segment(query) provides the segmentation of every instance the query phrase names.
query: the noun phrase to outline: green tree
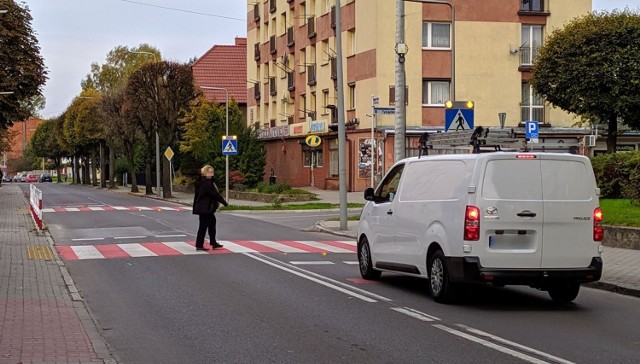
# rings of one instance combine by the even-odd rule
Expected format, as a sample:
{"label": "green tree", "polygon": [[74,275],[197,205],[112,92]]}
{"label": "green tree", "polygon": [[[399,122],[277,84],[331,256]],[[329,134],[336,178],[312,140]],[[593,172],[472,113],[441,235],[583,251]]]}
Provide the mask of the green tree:
{"label": "green tree", "polygon": [[[133,73],[129,79],[126,90],[126,99],[130,104],[134,119],[138,121],[147,143],[146,164],[146,194],[152,193],[151,169],[155,156],[155,144],[149,141],[155,141],[155,135],[156,129],[159,134],[161,154],[174,143],[178,129],[178,121],[194,96],[193,76],[190,67],[173,62],[159,62],[145,65]],[[169,163],[167,159],[161,156],[163,173],[161,184],[168,187],[170,182]],[[171,192],[169,188],[163,188],[163,194],[164,198],[171,197]]]}
{"label": "green tree", "polygon": [[628,10],[621,11],[592,13],[571,21],[562,28],[556,30],[547,38],[536,59],[531,82],[537,93],[544,97],[550,103],[566,111],[583,116],[593,116],[608,124],[607,150],[611,153],[615,152],[619,121],[633,128],[640,128],[640,120],[633,113],[640,108],[640,15]]}
{"label": "green tree", "polygon": [[[192,102],[188,111],[181,121],[182,139],[179,151],[191,157],[195,165],[200,166],[211,163],[218,172],[215,176],[217,184],[222,186],[224,181],[225,158],[222,154],[222,139],[226,131],[226,114],[225,105],[213,103],[201,96]],[[246,126],[244,117],[236,101],[232,99],[229,106],[229,134],[238,136],[238,155],[230,157],[229,167],[230,171],[238,171],[243,173],[246,179],[245,183],[250,186],[254,186],[262,180],[264,174],[265,156],[261,142],[257,139],[257,131]]]}
{"label": "green tree", "polygon": [[12,0],[0,0],[0,9],[8,11],[0,16],[0,92],[14,92],[10,94],[0,95],[0,128],[6,128],[16,122],[23,121],[34,115],[33,101],[41,94],[41,89],[47,78],[47,73],[35,33],[31,26],[32,18],[27,5],[23,2],[19,4]]}
{"label": "green tree", "polygon": [[[62,159],[67,156],[67,154],[62,146],[60,137],[63,126],[65,116],[63,115],[58,117],[46,120],[39,124],[34,134],[31,139],[30,144],[31,149],[35,155],[40,158],[46,158],[51,159],[53,163],[52,168],[56,169],[58,176],[61,176]],[[57,182],[61,182],[59,178]]]}
{"label": "green tree", "polygon": [[95,170],[96,162],[96,152],[103,133],[101,123],[101,111],[99,107],[100,97],[94,89],[88,91],[84,91],[82,95],[75,98],[65,113],[65,118],[63,128],[64,141],[65,149],[77,159],[79,158],[83,162],[81,166],[77,162],[74,177],[77,183],[80,179],[80,172],[79,168],[82,167],[82,180],[84,184],[89,183],[89,160],[93,166],[93,184],[96,185],[96,174]]}

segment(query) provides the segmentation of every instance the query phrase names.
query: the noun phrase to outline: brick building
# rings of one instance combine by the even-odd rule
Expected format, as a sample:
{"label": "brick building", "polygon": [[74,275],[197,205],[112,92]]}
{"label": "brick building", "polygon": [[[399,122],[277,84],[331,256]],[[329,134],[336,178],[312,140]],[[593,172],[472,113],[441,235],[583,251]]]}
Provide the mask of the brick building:
{"label": "brick building", "polygon": [[9,128],[9,132],[15,135],[13,142],[8,152],[3,153],[2,158],[0,161],[2,163],[1,167],[4,173],[15,173],[20,171],[13,171],[8,168],[12,165],[12,160],[16,160],[22,158],[24,149],[28,146],[38,126],[43,120],[36,118],[30,118],[24,122],[14,123],[14,125]]}

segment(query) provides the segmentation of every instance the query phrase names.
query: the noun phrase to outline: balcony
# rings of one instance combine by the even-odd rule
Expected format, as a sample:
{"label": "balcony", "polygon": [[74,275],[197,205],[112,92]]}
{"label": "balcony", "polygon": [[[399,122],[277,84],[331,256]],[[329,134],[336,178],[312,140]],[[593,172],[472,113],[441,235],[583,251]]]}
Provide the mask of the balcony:
{"label": "balcony", "polygon": [[312,64],[307,66],[307,84],[311,86],[316,85],[317,82],[316,77],[316,64]]}
{"label": "balcony", "polygon": [[331,57],[330,59],[330,63],[331,79],[336,80],[337,78],[337,58],[335,57]]}
{"label": "balcony", "polygon": [[315,17],[311,16],[312,17],[308,17],[307,22],[308,37],[311,38],[316,36],[315,23]]}
{"label": "balcony", "polygon": [[271,77],[269,80],[269,85],[270,95],[273,96],[277,95],[276,79],[275,77]]}
{"label": "balcony", "polygon": [[255,43],[254,46],[254,60],[259,61],[261,57],[260,56],[260,43]]}
{"label": "balcony", "polygon": [[291,91],[295,90],[295,73],[293,72],[288,72],[287,75],[287,82],[288,90]]}
{"label": "balcony", "polygon": [[276,45],[276,37],[277,36],[273,35],[271,37],[270,35],[269,44],[270,54],[275,54],[277,50]]}
{"label": "balcony", "polygon": [[337,7],[333,6],[331,8],[331,28],[336,28],[336,8]]}
{"label": "balcony", "polygon": [[307,112],[307,117],[311,119],[312,121],[316,120],[317,115],[315,111],[310,111],[312,112]]}
{"label": "balcony", "polygon": [[253,8],[254,16],[254,21],[259,21],[260,19],[260,8],[259,3],[255,3]]}
{"label": "balcony", "polygon": [[521,0],[520,8],[519,9],[518,14],[522,16],[533,15],[549,16],[550,14],[549,12],[545,12],[544,5],[545,0]]}
{"label": "balcony", "polygon": [[538,53],[540,48],[538,45],[533,47],[520,47],[519,51],[520,55],[520,66],[521,70],[525,70],[529,69],[530,70],[533,66]]}
{"label": "balcony", "polygon": [[294,117],[292,116],[287,116],[287,124],[290,125],[294,124]]}
{"label": "balcony", "polygon": [[254,83],[254,96],[255,100],[259,100],[261,96],[260,89],[261,86],[259,82],[255,82],[257,83]]}
{"label": "balcony", "polygon": [[294,29],[293,27],[289,27],[288,29],[287,27],[287,46],[290,47],[294,45],[295,44]]}

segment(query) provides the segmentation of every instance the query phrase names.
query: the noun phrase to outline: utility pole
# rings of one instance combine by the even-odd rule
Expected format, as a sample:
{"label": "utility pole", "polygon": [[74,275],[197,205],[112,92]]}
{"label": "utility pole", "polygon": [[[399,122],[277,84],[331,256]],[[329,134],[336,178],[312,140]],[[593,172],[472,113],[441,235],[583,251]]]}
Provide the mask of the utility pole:
{"label": "utility pole", "polygon": [[405,7],[404,0],[396,0],[396,46],[395,51],[397,55],[396,60],[395,77],[395,120],[394,143],[394,163],[406,157],[406,98],[405,91],[406,87],[405,68],[404,63],[406,54],[408,50],[405,40]]}
{"label": "utility pole", "polygon": [[340,230],[347,230],[347,194],[346,171],[346,142],[345,144],[346,135],[343,80],[343,57],[341,31],[341,7],[340,0],[336,0],[336,16],[335,14],[336,26],[337,68],[337,92],[338,98],[337,102],[338,134],[338,152],[339,156],[338,160],[339,168],[339,189],[340,211]]}

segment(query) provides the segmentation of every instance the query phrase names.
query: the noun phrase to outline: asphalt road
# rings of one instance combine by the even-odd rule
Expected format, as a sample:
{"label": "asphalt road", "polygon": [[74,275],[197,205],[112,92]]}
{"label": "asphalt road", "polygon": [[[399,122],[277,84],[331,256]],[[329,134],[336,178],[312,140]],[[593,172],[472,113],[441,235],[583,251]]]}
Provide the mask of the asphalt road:
{"label": "asphalt road", "polygon": [[[640,358],[640,299],[584,288],[573,305],[558,305],[551,302],[546,293],[523,287],[507,288],[472,287],[456,305],[441,305],[431,301],[426,288],[426,281],[387,274],[377,283],[360,280],[355,253],[336,253],[323,248],[304,253],[274,251],[207,254],[104,259],[69,260],[65,263],[104,336],[118,358],[125,363],[347,363],[416,363],[420,362],[491,363],[527,362],[634,363]],[[145,242],[193,241],[198,221],[189,211],[169,211],[178,205],[85,187],[42,184],[45,208],[59,209],[71,208],[71,212],[45,212],[44,219],[57,246],[125,246]],[[315,221],[325,218],[325,212],[311,211],[307,213],[237,214],[228,212],[218,213],[218,239],[239,242],[343,241],[340,237],[308,231]],[[332,243],[344,247],[347,243]]]}

